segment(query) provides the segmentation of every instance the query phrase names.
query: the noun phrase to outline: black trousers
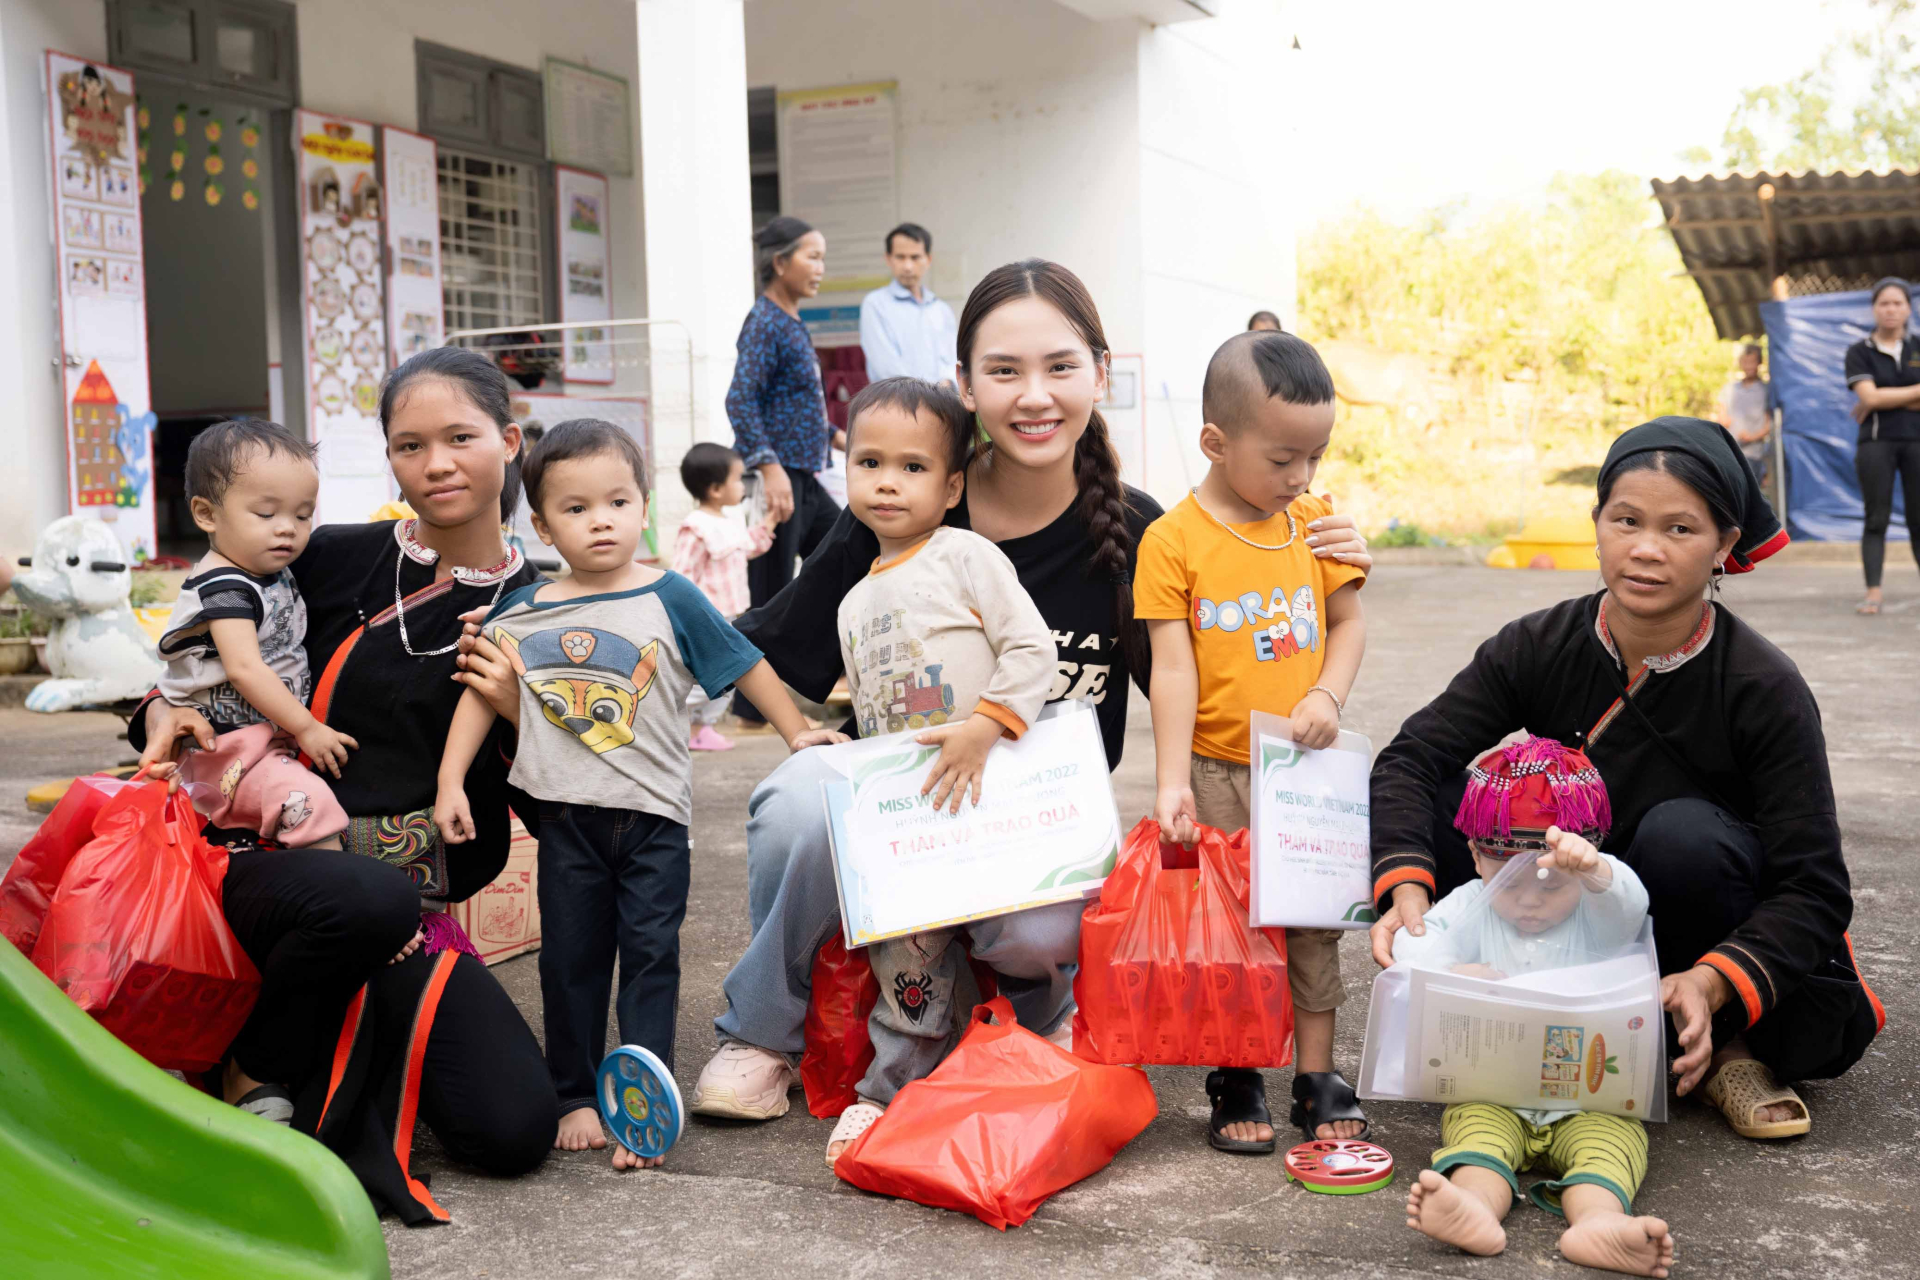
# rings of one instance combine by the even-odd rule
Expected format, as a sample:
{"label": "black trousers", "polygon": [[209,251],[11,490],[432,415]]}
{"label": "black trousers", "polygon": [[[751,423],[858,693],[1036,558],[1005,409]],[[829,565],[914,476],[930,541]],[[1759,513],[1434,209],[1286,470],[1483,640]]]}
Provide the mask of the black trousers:
{"label": "black trousers", "polygon": [[1863,441],[1857,446],[1856,472],[1862,496],[1865,515],[1860,545],[1867,588],[1881,586],[1887,533],[1891,522],[1896,471],[1901,482],[1910,547],[1920,565],[1920,537],[1914,529],[1920,522],[1920,441]]}
{"label": "black trousers", "polygon": [[690,854],[687,827],[666,817],[634,811],[541,801],[538,892],[544,938],[539,958],[548,1068],[562,1114],[594,1105],[595,1073],[606,1051],[606,1022],[616,954],[621,978],[615,1003],[620,1041],[646,1047],[672,1068],[680,973],[679,933],[686,911],[690,879]]}
{"label": "black trousers", "polygon": [[[1764,851],[1755,829],[1706,800],[1681,798],[1657,805],[1644,816],[1628,849],[1610,851],[1638,874],[1648,892],[1656,952],[1663,976],[1689,970],[1751,916],[1759,900]],[[1784,1082],[1838,1077],[1858,1061],[1877,1033],[1877,1016],[1844,942],[1833,957],[1802,979],[1761,1018],[1748,1026],[1744,1007],[1736,997],[1716,1015],[1712,1035],[1717,1046],[1743,1035],[1748,1048]],[[1465,775],[1440,795],[1435,818],[1438,894],[1442,896],[1478,875],[1466,840],[1452,825],[1465,785]],[[1669,1055],[1679,1054],[1677,1034],[1669,1020]]]}
{"label": "black trousers", "polygon": [[[774,528],[773,543],[768,552],[748,562],[748,580],[751,605],[757,608],[770,600],[794,579],[796,561],[806,559],[820,545],[838,517],[840,509],[812,473],[789,468],[786,472],[793,490],[794,510],[787,520]],[[732,704],[733,714],[744,720],[757,722],[764,718],[746,697],[736,691]]]}
{"label": "black trousers", "polygon": [[[232,851],[224,887],[224,913],[237,938],[263,976],[255,1011],[233,1043],[232,1053],[248,1076],[298,1087],[330,1063],[348,1000],[382,970],[418,928],[420,907],[416,889],[403,871],[376,859],[336,850],[253,850]],[[446,986],[427,1046],[421,1079],[420,1116],[432,1127],[450,1156],[500,1176],[515,1176],[537,1166],[551,1146],[557,1121],[553,1094],[534,1034],[492,974],[471,956],[461,956]],[[406,964],[431,963],[418,951]]]}

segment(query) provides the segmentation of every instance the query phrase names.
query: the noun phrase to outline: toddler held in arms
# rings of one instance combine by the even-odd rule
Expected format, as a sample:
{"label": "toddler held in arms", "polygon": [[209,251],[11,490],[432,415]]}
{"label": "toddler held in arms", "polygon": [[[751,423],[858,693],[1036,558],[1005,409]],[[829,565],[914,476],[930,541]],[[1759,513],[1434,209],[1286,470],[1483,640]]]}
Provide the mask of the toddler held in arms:
{"label": "toddler held in arms", "polygon": [[192,516],[212,547],[184,582],[157,650],[167,666],[157,688],[170,704],[200,711],[218,736],[211,751],[188,747],[182,761],[153,766],[156,778],[178,770],[197,806],[214,826],[249,829],[289,847],[336,847],[349,819],[324,781],[298,761],[299,753],[337,778],[357,742],[316,719],[307,708],[312,682],[305,649],[307,614],[291,565],[303,554],[311,535],[319,481],[313,446],[279,425],[254,418],[218,422],[196,435],[189,449],[184,478]]}
{"label": "toddler held in arms", "polygon": [[[545,934],[539,960],[547,1061],[563,1112],[555,1147],[572,1150],[607,1146],[595,1102],[595,1072],[603,1056],[614,957],[619,957],[620,982],[615,1004],[620,1040],[652,1050],[671,1069],[680,971],[679,932],[687,907],[692,802],[686,699],[696,683],[712,697],[737,684],[795,749],[846,738],[808,726],[770,666],[685,577],[634,562],[647,522],[647,469],[639,446],[624,430],[603,420],[561,422],[544,434],[523,465],[534,530],[568,562],[569,577],[525,586],[500,600],[481,627],[520,676],[517,753],[508,780],[539,801],[538,896]],[[434,819],[448,845],[466,842],[476,834],[463,782],[496,714],[479,692],[469,688],[457,706],[439,773]],[[616,1170],[658,1165],[621,1146],[611,1157]]]}
{"label": "toddler held in arms", "polygon": [[[1453,890],[1427,914],[1425,936],[1395,933],[1394,960],[1496,980],[1563,962],[1570,954],[1592,956],[1623,946],[1636,938],[1647,915],[1648,893],[1631,868],[1596,848],[1612,822],[1604,782],[1584,753],[1536,736],[1486,753],[1475,765],[1455,825],[1469,839],[1480,878]],[[1572,1263],[1638,1275],[1665,1277],[1673,1261],[1673,1238],[1663,1219],[1631,1215],[1632,1201],[1646,1173],[1648,1144],[1643,1122],[1622,1116],[1574,1110],[1518,1110],[1485,1102],[1447,1106],[1441,1117],[1442,1145],[1408,1195],[1408,1226],[1469,1253],[1492,1256],[1506,1248],[1502,1221],[1520,1190],[1517,1173],[1533,1168],[1558,1176],[1528,1189],[1530,1201],[1569,1220],[1558,1247]],[[1536,871],[1525,870],[1495,891],[1488,887],[1515,856],[1536,856]]]}
{"label": "toddler held in arms", "polygon": [[[915,741],[941,747],[921,794],[932,794],[932,806],[957,813],[964,799],[978,803],[987,753],[1004,738],[1020,738],[1048,699],[1057,666],[1052,634],[1003,551],[981,535],[942,524],[961,496],[975,428],[972,417],[952,392],[914,378],[896,377],[869,384],[848,405],[848,507],[877,536],[881,555],[840,604],[838,626],[853,712],[863,738],[930,725]],[[827,1146],[828,1165],[875,1121],[902,1086],[930,1074],[956,1042],[952,1002],[962,957],[955,928],[875,942],[865,949],[882,993],[869,1019],[875,1060],[856,1090],[860,1100],[843,1112]]]}
{"label": "toddler held in arms", "polygon": [[[1317,351],[1299,337],[1272,331],[1249,331],[1228,340],[1213,354],[1204,379],[1200,447],[1212,465],[1201,485],[1147,529],[1141,541],[1134,590],[1134,616],[1146,622],[1152,649],[1151,701],[1158,787],[1155,811],[1163,839],[1191,845],[1196,821],[1230,834],[1248,826],[1250,811],[1249,719],[1255,710],[1290,716],[1293,741],[1313,749],[1332,745],[1364,652],[1365,628],[1359,597],[1364,571],[1315,556],[1306,541],[1307,525],[1331,511],[1330,503],[1307,492],[1335,427],[1334,384]],[[1285,936],[1296,1027],[1292,1122],[1309,1139],[1364,1138],[1368,1123],[1350,1084],[1333,1067],[1336,1009],[1344,1000],[1336,930],[1288,928]],[[1209,1141],[1217,1150],[1268,1155],[1276,1146],[1260,1071],[1224,1067],[1208,1075]]]}

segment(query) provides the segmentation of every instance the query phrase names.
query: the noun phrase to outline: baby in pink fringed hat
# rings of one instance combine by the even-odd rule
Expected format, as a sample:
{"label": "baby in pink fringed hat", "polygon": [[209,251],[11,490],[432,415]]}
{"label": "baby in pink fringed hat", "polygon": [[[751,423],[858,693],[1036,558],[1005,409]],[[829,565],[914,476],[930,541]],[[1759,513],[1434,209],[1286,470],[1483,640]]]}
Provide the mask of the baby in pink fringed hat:
{"label": "baby in pink fringed hat", "polygon": [[[1630,867],[1597,849],[1612,821],[1604,781],[1585,755],[1552,739],[1533,737],[1487,752],[1475,764],[1454,825],[1469,839],[1480,878],[1453,890],[1426,915],[1426,935],[1395,934],[1395,961],[1498,979],[1598,955],[1633,941],[1647,917],[1648,894]],[[1598,1112],[1517,1110],[1484,1102],[1449,1105],[1442,1116],[1442,1145],[1409,1193],[1408,1226],[1472,1254],[1497,1255],[1507,1243],[1502,1220],[1521,1190],[1518,1174],[1531,1168],[1553,1175],[1525,1192],[1533,1204],[1569,1219],[1559,1243],[1561,1254],[1579,1265],[1664,1278],[1674,1257],[1672,1235],[1662,1219],[1632,1215],[1632,1201],[1647,1170],[1647,1138],[1641,1121]],[[1515,857],[1536,859],[1493,886]]]}

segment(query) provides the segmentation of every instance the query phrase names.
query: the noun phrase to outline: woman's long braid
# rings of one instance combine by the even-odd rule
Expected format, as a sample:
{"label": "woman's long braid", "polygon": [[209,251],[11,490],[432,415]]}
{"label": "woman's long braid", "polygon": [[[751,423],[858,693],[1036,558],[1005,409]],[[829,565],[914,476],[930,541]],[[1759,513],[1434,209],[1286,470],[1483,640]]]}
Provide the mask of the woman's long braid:
{"label": "woman's long braid", "polygon": [[1144,630],[1133,618],[1132,567],[1128,557],[1133,544],[1127,522],[1125,490],[1104,420],[1095,409],[1074,453],[1074,474],[1079,496],[1076,510],[1093,544],[1092,563],[1114,583],[1117,647],[1129,674],[1148,672],[1150,663]]}

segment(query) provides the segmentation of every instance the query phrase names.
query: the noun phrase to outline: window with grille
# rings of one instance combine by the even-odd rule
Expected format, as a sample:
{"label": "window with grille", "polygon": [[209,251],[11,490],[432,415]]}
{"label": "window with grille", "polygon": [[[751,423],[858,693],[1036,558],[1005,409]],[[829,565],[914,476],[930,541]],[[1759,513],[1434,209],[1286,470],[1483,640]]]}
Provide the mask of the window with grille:
{"label": "window with grille", "polygon": [[545,166],[456,151],[442,144],[438,151],[438,185],[441,227],[445,324],[448,331],[541,323],[545,320],[545,236],[541,214]]}

